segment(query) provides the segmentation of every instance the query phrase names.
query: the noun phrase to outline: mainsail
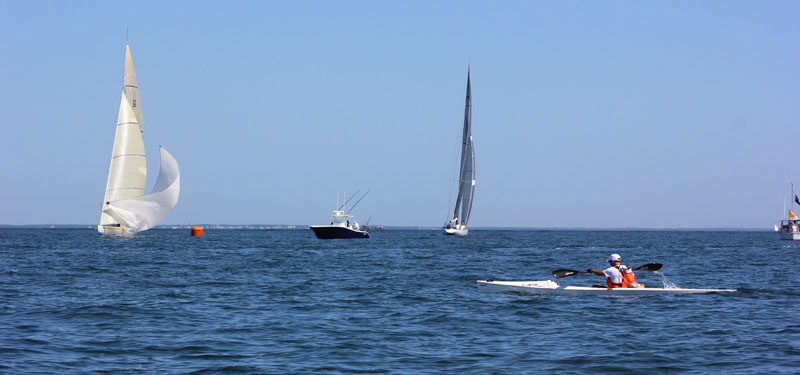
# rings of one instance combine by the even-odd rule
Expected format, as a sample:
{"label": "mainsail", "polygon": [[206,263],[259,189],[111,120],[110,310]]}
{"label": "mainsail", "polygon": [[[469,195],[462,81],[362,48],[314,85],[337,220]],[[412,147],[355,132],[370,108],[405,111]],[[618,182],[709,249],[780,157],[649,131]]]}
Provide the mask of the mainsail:
{"label": "mainsail", "polygon": [[459,178],[459,188],[453,215],[454,219],[457,219],[457,224],[466,226],[471,212],[475,183],[475,159],[473,143],[471,132],[471,91],[470,80],[471,76],[468,68],[468,77],[466,93],[465,106],[464,125],[462,139],[461,160]]}
{"label": "mainsail", "polygon": [[151,228],[156,225],[174,208],[177,203],[180,187],[179,168],[177,162],[165,149],[161,148],[161,165],[157,182],[151,194],[144,196],[147,174],[146,159],[144,142],[142,113],[137,81],[129,47],[126,43],[125,69],[120,107],[106,189],[98,230],[104,234],[103,226],[123,230],[128,234]]}
{"label": "mainsail", "polygon": [[138,84],[129,46],[126,42],[125,69],[123,83],[123,92],[131,106],[134,114],[139,125],[140,132],[143,132],[143,121],[141,103],[139,95]]}
{"label": "mainsail", "polygon": [[[141,130],[132,108],[124,92],[121,99],[118,121],[115,135],[115,139],[109,171],[103,209],[104,211],[108,202],[144,196],[146,181],[146,163],[145,148]],[[101,216],[100,225],[122,224],[104,212]]]}

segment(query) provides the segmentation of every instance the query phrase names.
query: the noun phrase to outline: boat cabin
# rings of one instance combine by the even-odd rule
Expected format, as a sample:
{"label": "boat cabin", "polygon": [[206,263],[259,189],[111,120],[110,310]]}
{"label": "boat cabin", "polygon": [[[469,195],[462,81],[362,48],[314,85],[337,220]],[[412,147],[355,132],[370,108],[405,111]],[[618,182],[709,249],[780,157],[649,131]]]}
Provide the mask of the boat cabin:
{"label": "boat cabin", "polygon": [[788,233],[796,233],[800,232],[800,218],[796,218],[792,219],[783,219],[781,222],[781,230]]}
{"label": "boat cabin", "polygon": [[356,230],[360,230],[360,226],[356,220],[353,215],[348,215],[343,211],[336,210],[338,211],[333,211],[331,226],[336,226],[354,229]]}

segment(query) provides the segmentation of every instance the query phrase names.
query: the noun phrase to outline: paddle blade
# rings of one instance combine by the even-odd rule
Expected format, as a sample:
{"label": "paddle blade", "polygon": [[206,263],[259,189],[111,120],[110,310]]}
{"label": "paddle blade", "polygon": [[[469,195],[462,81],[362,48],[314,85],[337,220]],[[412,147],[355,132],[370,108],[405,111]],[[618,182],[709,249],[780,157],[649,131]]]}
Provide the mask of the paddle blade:
{"label": "paddle blade", "polygon": [[650,263],[638,267],[633,270],[655,271],[657,271],[661,269],[662,268],[662,264],[658,263]]}
{"label": "paddle blade", "polygon": [[552,272],[553,277],[557,278],[561,278],[569,276],[580,273],[585,271],[570,270],[564,269],[560,269]]}

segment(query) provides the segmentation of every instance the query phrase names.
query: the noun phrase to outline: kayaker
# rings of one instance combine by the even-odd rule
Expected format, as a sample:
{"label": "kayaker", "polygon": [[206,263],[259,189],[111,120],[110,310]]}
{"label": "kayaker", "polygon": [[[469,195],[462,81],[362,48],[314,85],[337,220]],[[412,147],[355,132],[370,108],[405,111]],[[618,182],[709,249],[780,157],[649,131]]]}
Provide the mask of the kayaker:
{"label": "kayaker", "polygon": [[[591,268],[586,271],[599,276],[606,276],[606,284],[608,288],[644,287],[643,285],[636,282],[635,277],[631,268],[621,264],[621,256],[618,254],[611,254],[608,259],[610,266],[604,270],[598,270]],[[596,284],[592,287],[604,287],[600,284]]]}

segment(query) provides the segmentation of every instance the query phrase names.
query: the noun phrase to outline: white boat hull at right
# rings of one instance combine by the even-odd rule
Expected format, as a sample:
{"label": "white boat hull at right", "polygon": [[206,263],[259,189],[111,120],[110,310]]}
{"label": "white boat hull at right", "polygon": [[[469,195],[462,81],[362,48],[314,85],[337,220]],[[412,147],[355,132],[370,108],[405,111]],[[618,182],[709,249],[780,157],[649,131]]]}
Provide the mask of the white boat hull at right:
{"label": "white boat hull at right", "polygon": [[793,233],[784,231],[779,231],[779,235],[781,240],[787,240],[800,241],[800,233],[796,232]]}
{"label": "white boat hull at right", "polygon": [[[784,219],[779,226],[777,223],[774,227],[774,230],[778,233],[781,240],[789,240],[800,241],[800,223],[797,218],[792,218],[788,219]],[[790,211],[791,215],[793,213]]]}

